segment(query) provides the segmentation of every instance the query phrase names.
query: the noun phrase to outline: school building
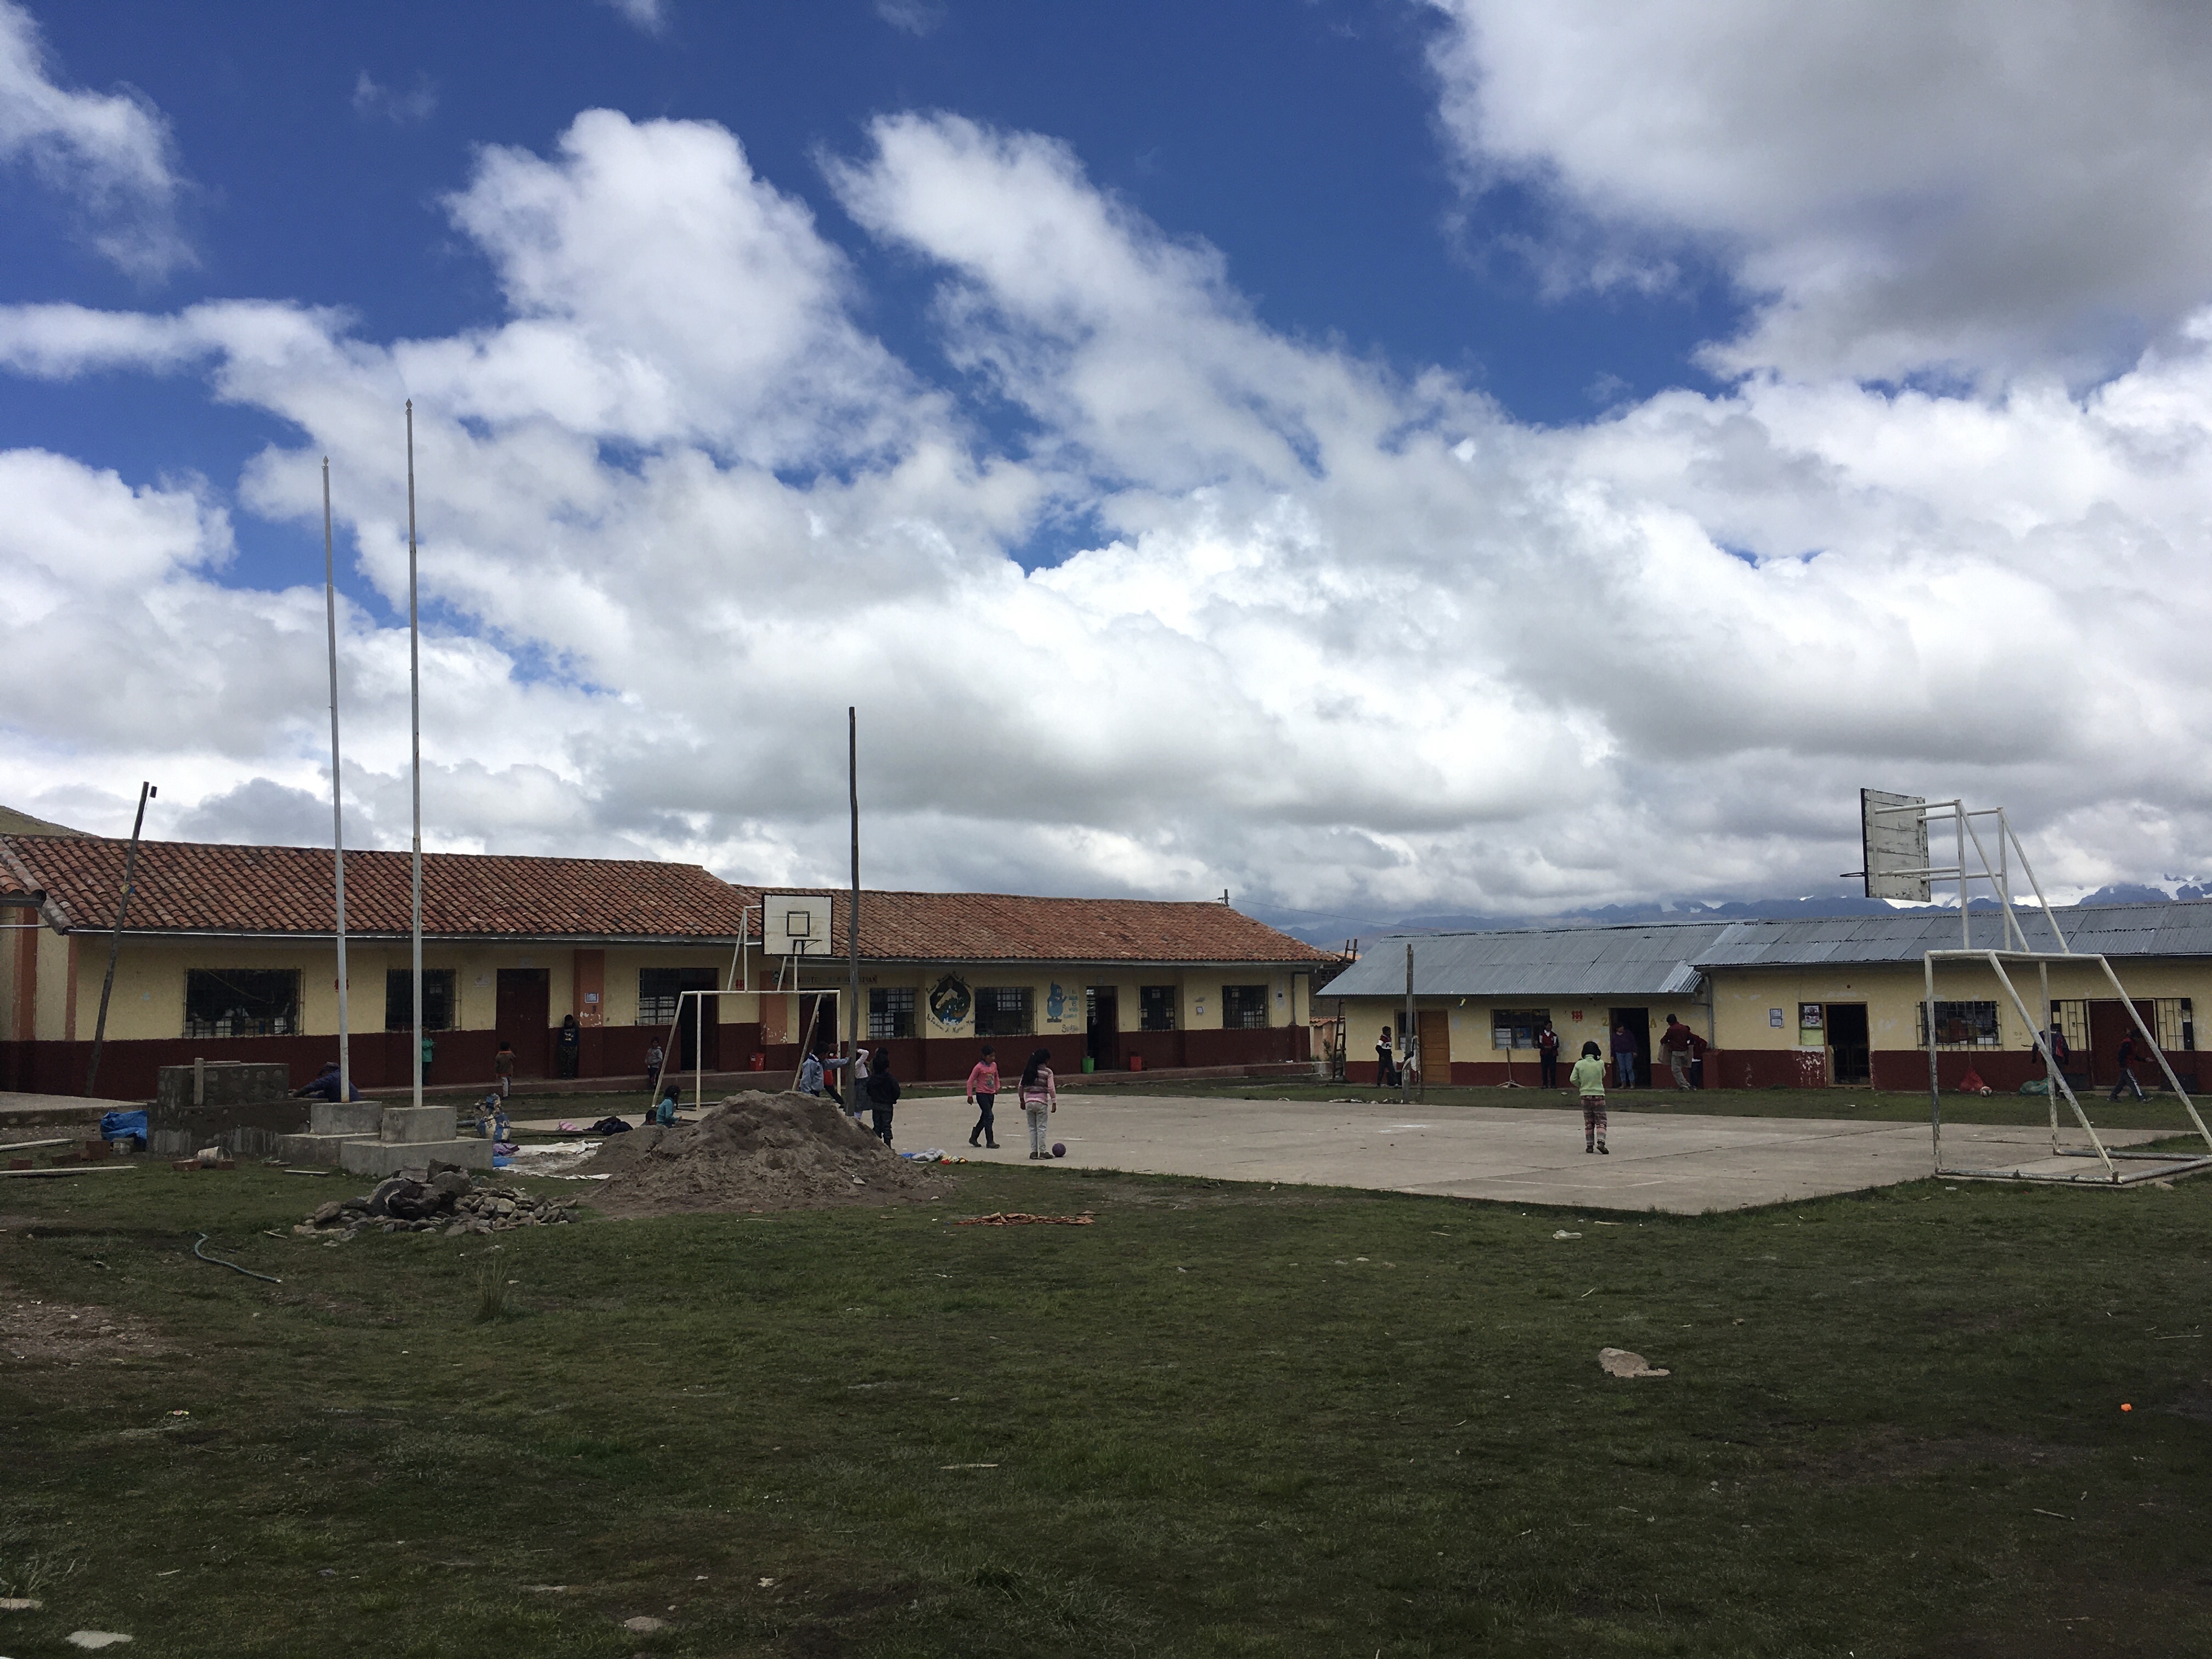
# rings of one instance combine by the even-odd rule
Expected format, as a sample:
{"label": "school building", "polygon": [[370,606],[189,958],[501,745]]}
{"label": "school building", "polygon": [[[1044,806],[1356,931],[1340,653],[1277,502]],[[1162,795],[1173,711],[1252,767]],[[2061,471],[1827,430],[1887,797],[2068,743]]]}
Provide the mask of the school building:
{"label": "school building", "polygon": [[[828,993],[846,988],[848,892],[764,890],[830,901],[824,953],[777,959],[763,954],[763,888],[726,884],[700,866],[646,861],[432,854],[423,859],[423,1000],[433,1087],[485,1081],[501,1039],[515,1048],[518,1076],[641,1077],[647,1047],[665,1038],[684,991],[750,988],[708,1000],[712,1012],[696,1024],[688,1010],[671,1063],[788,1078],[810,1030],[828,1046],[836,1018]],[[1218,903],[863,891],[860,933],[865,1026],[904,1079],[958,1079],[988,1042],[1006,1061],[1046,1046],[1059,1069],[1250,1064],[1307,1059],[1312,975],[1336,959]],[[158,1067],[203,1059],[284,1062],[301,1084],[337,1053],[333,858],[328,848],[142,842],[109,1003],[98,1091],[116,1099],[151,1097]],[[69,1094],[82,1091],[123,878],[126,842],[88,836],[0,835],[0,919],[16,921],[0,943],[0,1089]],[[349,1051],[355,1081],[371,1089],[409,1082],[411,1008],[409,854],[360,851],[346,854]]]}
{"label": "school building", "polygon": [[[1341,1002],[1350,1079],[1374,1080],[1373,1045],[1382,1026],[1400,1033],[1406,1004],[1407,948],[1412,946],[1416,1035],[1428,1080],[1483,1085],[1536,1079],[1535,1034],[1547,1021],[1560,1036],[1563,1068],[1592,1040],[1610,1061],[1613,1030],[1626,1026],[1638,1053],[1640,1080],[1649,1083],[1658,1037],[1671,1013],[1708,1042],[1704,1074],[1706,1087],[1856,1086],[1907,1090],[1927,1088],[1923,952],[1962,948],[1956,913],[1540,929],[1393,937],[1378,941],[1325,989],[1324,1000]],[[2195,998],[2212,994],[2212,900],[2171,903],[2062,908],[2054,913],[2074,951],[2106,956],[2186,1087],[2197,1086]],[[1971,1068],[1992,1088],[2006,1091],[2043,1073],[2027,1024],[1986,964],[1939,963],[1935,1003],[1939,1077],[1950,1088]],[[2101,1085],[2115,1080],[2115,1054],[2130,1021],[2110,984],[2094,965],[2053,964],[2048,970],[2048,1015],[2072,1050],[2068,1073]],[[2045,991],[2034,966],[2011,969],[2021,1004],[2034,1016]],[[2002,949],[2000,916],[1978,911],[1972,918],[1974,948]],[[2033,951],[2059,949],[2040,911],[2020,913]],[[2148,1088],[2158,1078],[2154,1063],[2135,1068]]]}

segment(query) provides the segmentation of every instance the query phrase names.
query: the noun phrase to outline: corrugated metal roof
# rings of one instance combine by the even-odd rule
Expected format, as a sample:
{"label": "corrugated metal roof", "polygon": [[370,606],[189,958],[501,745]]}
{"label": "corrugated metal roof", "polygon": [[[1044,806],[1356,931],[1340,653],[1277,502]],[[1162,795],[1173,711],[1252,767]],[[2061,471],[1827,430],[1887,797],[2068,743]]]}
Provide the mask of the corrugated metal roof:
{"label": "corrugated metal roof", "polygon": [[1684,995],[1693,990],[1699,976],[1693,957],[1732,927],[1730,923],[1693,923],[1403,936],[1379,939],[1360,961],[1323,988],[1322,996],[1392,996],[1404,994],[1406,945],[1413,945],[1416,994],[1490,997],[1534,994],[1596,999],[1618,995]]}
{"label": "corrugated metal roof", "polygon": [[[1693,992],[1702,969],[1864,963],[1917,963],[1925,950],[1961,947],[1957,915],[1917,914],[1779,921],[1743,921],[1391,936],[1376,941],[1358,963],[1325,988],[1322,996],[1386,997],[1403,994],[1406,945],[1414,948],[1416,994],[1436,996],[1678,996]],[[2212,956],[2212,900],[2132,905],[2058,908],[2056,915],[2076,951],[2119,957]],[[1971,920],[1973,948],[2003,948],[2002,923],[1996,914],[1977,911]],[[2017,908],[2031,951],[2057,948],[2040,910]]]}

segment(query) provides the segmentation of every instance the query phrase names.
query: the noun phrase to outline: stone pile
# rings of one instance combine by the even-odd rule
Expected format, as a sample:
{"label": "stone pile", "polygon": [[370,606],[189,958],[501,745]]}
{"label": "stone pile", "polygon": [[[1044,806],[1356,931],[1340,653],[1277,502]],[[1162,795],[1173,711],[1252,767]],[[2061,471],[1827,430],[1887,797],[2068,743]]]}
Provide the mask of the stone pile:
{"label": "stone pile", "polygon": [[507,1231],[523,1226],[563,1224],[574,1219],[570,1205],[507,1188],[475,1186],[466,1170],[448,1168],[437,1170],[424,1182],[399,1175],[384,1181],[368,1194],[326,1203],[292,1231],[299,1237],[321,1237],[334,1244],[362,1231],[441,1231],[448,1237]]}

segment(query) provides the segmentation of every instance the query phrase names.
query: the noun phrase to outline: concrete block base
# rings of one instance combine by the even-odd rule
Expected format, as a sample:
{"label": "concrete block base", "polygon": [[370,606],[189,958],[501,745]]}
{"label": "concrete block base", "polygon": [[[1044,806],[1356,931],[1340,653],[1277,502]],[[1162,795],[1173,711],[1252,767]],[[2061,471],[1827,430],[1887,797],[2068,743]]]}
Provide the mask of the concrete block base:
{"label": "concrete block base", "polygon": [[376,1135],[380,1133],[386,1107],[377,1101],[343,1102],[313,1101],[310,1112],[310,1132],[316,1136]]}
{"label": "concrete block base", "polygon": [[421,1107],[386,1105],[380,1108],[379,1132],[383,1141],[395,1143],[443,1142],[454,1137],[457,1126],[456,1109],[452,1104],[427,1104]]}
{"label": "concrete block base", "polygon": [[465,1168],[488,1170],[492,1167],[494,1142],[480,1139],[409,1142],[349,1139],[339,1149],[340,1167],[350,1174],[381,1178],[408,1170],[423,1170],[433,1161]]}
{"label": "concrete block base", "polygon": [[342,1146],[357,1139],[374,1139],[373,1129],[368,1135],[319,1133],[287,1134],[277,1138],[273,1155],[288,1163],[338,1165]]}

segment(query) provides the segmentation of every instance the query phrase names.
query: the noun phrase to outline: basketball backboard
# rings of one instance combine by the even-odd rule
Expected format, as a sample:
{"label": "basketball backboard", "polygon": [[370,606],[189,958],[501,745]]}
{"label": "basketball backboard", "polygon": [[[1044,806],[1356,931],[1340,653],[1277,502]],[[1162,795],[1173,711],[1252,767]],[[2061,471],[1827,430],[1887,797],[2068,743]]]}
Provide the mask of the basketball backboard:
{"label": "basketball backboard", "polygon": [[763,899],[763,953],[770,957],[794,955],[829,955],[831,950],[832,900],[824,895],[765,895]]}
{"label": "basketball backboard", "polygon": [[1868,897],[1930,902],[1929,834],[1925,817],[1917,809],[1924,805],[1924,799],[1862,789],[1863,878]]}

